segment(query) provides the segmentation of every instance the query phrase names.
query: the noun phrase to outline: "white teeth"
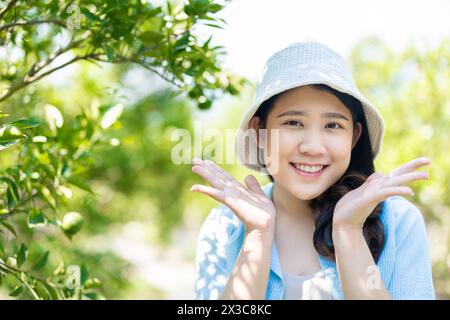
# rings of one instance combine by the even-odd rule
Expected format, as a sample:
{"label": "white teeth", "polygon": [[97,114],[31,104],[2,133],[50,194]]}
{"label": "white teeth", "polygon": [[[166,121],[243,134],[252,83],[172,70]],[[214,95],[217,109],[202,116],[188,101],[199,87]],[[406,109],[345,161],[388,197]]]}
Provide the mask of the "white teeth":
{"label": "white teeth", "polygon": [[311,166],[300,164],[295,164],[295,167],[299,170],[306,172],[316,172],[320,171],[325,167],[323,166]]}

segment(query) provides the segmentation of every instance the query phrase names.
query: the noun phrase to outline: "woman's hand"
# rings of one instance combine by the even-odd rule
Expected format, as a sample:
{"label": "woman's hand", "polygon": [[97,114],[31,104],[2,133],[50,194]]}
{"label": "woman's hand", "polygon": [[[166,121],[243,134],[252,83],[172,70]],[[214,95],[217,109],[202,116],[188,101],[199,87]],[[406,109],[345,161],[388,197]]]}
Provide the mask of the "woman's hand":
{"label": "woman's hand", "polygon": [[273,231],[274,227],[276,211],[272,201],[262,190],[256,178],[251,175],[245,176],[245,181],[246,187],[237,181],[227,172],[210,160],[205,160],[194,158],[193,163],[192,171],[205,179],[211,186],[199,185],[193,185],[190,191],[199,192],[207,195],[229,207],[245,225],[246,232],[255,231],[264,232]]}
{"label": "woman's hand", "polygon": [[367,218],[377,205],[388,197],[396,195],[414,195],[412,189],[404,185],[417,180],[427,180],[429,175],[425,172],[412,172],[421,167],[430,164],[430,160],[425,157],[420,157],[408,162],[386,175],[376,172],[371,175],[361,186],[345,194],[337,203],[334,211],[333,220],[333,228],[349,228],[362,230],[363,225]]}

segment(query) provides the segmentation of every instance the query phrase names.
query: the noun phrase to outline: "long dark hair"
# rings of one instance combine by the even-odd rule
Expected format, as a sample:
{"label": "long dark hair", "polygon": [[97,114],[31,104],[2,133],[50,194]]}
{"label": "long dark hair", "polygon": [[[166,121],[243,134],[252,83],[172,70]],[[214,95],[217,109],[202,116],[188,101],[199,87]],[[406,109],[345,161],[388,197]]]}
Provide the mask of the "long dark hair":
{"label": "long dark hair", "polygon": [[[340,179],[319,196],[308,203],[314,215],[315,227],[313,238],[314,247],[319,254],[334,261],[335,261],[335,255],[332,237],[332,222],[334,209],[338,201],[348,192],[361,186],[371,174],[375,172],[374,161],[369,134],[368,135],[367,125],[361,102],[357,99],[350,95],[339,91],[325,84],[312,84],[310,86],[316,89],[330,92],[338,98],[352,113],[353,127],[359,122],[361,123],[363,130],[358,142],[352,150],[350,163],[346,171]],[[379,216],[384,202],[380,202],[375,208],[368,217],[363,226],[363,234],[374,259],[377,262],[381,254],[385,241],[385,236],[384,227],[380,220]],[[263,102],[255,114],[260,118],[260,129],[266,128],[268,114],[272,109],[277,98],[285,92],[282,92]],[[273,178],[269,173],[269,178],[273,182]]]}

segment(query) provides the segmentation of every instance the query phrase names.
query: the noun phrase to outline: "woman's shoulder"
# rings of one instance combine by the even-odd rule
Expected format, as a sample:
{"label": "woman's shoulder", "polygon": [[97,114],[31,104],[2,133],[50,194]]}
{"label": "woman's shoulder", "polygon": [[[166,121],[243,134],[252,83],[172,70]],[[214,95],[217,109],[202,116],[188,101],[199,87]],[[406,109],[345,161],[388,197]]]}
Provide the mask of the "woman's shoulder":
{"label": "woman's shoulder", "polygon": [[415,227],[420,227],[420,228],[425,226],[425,221],[421,211],[414,203],[402,196],[397,195],[389,197],[385,200],[385,206],[383,209],[384,220],[388,227],[396,229],[396,233],[403,233],[409,231]]}

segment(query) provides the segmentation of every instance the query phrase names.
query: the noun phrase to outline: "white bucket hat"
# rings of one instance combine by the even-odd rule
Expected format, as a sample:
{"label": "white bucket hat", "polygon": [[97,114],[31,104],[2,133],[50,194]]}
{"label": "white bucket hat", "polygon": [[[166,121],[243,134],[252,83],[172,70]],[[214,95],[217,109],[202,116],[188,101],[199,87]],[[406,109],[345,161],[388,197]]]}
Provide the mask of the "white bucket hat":
{"label": "white bucket hat", "polygon": [[[278,93],[300,86],[312,84],[325,84],[341,92],[349,94],[359,100],[362,104],[373,154],[375,158],[381,148],[384,132],[384,124],[382,116],[375,106],[361,94],[354,81],[349,67],[344,59],[334,51],[322,43],[309,41],[294,43],[285,48],[274,53],[267,61],[261,78],[256,87],[256,92],[251,105],[243,117],[237,134],[236,145],[236,152],[239,163],[259,172],[268,173],[261,162],[263,150],[257,147],[256,134],[248,133],[249,121],[255,114],[262,103]],[[244,143],[247,135],[248,144]]]}

